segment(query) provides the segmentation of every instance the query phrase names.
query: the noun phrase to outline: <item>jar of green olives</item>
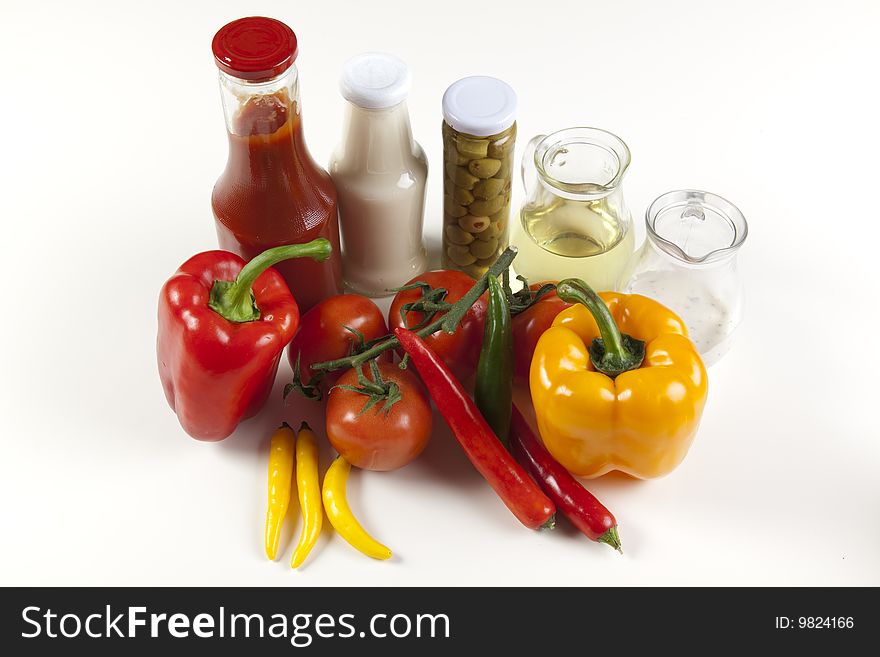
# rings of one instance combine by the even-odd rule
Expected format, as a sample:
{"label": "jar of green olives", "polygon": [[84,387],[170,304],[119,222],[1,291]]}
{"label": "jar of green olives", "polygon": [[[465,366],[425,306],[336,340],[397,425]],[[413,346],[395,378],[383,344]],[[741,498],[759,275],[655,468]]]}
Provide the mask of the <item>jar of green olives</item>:
{"label": "jar of green olives", "polygon": [[499,79],[483,76],[472,76],[457,81],[448,88],[443,97],[444,188],[443,255],[443,267],[460,269],[475,278],[482,276],[507,246],[516,123],[517,97],[512,88]]}

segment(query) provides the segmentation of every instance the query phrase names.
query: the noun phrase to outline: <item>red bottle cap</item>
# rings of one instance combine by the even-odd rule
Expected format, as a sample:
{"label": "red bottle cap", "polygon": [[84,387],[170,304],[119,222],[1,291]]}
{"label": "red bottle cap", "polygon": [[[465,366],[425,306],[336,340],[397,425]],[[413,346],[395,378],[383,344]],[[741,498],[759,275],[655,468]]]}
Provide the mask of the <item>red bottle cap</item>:
{"label": "red bottle cap", "polygon": [[264,17],[248,17],[233,21],[220,29],[213,38],[212,46],[215,62],[220,70],[232,76],[249,81],[258,81],[270,79],[279,75],[288,69],[297,57],[298,51],[297,38],[290,27],[278,20]]}

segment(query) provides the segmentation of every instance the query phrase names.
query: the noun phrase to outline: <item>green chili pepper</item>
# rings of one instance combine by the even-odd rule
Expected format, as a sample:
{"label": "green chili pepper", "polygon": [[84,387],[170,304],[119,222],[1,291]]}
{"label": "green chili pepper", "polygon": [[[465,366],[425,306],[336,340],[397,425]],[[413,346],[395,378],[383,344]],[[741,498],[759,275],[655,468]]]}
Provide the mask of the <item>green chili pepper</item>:
{"label": "green chili pepper", "polygon": [[494,432],[505,446],[507,445],[511,418],[514,361],[511,317],[504,288],[495,277],[489,275],[488,282],[489,298],[484,331],[484,339],[477,369],[475,391],[475,400],[478,408]]}

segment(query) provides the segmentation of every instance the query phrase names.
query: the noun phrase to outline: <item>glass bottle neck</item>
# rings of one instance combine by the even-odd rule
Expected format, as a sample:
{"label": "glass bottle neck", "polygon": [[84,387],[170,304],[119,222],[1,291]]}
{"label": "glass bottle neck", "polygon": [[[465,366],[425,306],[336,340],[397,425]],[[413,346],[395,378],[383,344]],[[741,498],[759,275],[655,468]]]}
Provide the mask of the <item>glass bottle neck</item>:
{"label": "glass bottle neck", "polygon": [[299,93],[298,72],[296,66],[292,66],[282,74],[267,81],[254,82],[245,80],[220,72],[219,77],[220,90],[227,130],[231,135],[249,136],[274,133],[289,121],[298,125],[301,110]]}
{"label": "glass bottle neck", "polygon": [[343,160],[350,165],[365,169],[370,172],[381,173],[394,168],[408,167],[416,149],[412,134],[410,119],[405,101],[388,109],[364,109],[348,101],[346,105],[343,132],[343,137],[340,147],[339,160]]}

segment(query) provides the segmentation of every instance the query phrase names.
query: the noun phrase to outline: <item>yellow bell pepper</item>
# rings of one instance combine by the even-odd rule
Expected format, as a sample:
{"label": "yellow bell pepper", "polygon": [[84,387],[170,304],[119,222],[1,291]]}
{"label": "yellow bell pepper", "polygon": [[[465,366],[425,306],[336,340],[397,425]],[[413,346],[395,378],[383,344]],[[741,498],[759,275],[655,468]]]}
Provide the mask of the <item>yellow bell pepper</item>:
{"label": "yellow bell pepper", "polygon": [[540,433],[547,450],[568,470],[579,476],[597,477],[615,469],[643,479],[665,475],[678,466],[687,453],[698,427],[707,396],[708,383],[705,367],[680,318],[668,308],[644,296],[604,292],[599,295],[578,279],[569,279],[558,284],[558,297],[575,304],[557,315],[551,328],[542,334],[536,346],[530,369],[530,389]]}

